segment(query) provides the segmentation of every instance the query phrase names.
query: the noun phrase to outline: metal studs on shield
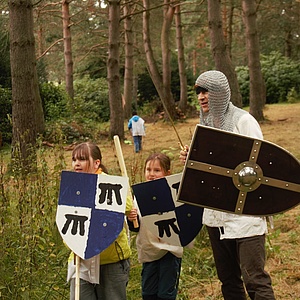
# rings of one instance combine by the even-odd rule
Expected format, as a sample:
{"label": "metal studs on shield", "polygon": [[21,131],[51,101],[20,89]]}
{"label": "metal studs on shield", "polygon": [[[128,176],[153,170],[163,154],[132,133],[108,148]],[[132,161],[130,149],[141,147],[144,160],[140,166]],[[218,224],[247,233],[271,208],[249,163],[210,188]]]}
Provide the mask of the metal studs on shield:
{"label": "metal studs on shield", "polygon": [[300,203],[300,162],[286,150],[270,142],[249,137],[204,126],[197,125],[195,131],[186,162],[178,194],[178,201],[186,203],[233,213],[253,215],[271,215],[288,210]]}

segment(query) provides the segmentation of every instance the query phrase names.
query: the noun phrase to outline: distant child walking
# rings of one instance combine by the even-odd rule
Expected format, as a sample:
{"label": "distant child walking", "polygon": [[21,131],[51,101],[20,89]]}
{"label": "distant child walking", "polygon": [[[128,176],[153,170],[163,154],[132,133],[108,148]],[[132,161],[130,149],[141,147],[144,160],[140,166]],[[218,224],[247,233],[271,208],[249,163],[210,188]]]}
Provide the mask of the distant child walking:
{"label": "distant child walking", "polygon": [[[81,259],[80,270],[80,300],[126,300],[126,288],[129,278],[129,273],[130,265],[129,258],[131,254],[126,229],[123,227],[122,231],[114,242],[107,248],[98,255],[86,260]],[[79,172],[97,174],[102,174],[107,173],[107,169],[102,165],[102,155],[99,147],[93,143],[88,142],[77,145],[72,152],[72,166],[75,172]],[[75,269],[73,253],[69,257],[68,272],[68,282],[70,279],[70,300],[75,300]],[[125,210],[129,213],[132,208],[132,202],[128,197]]]}
{"label": "distant child walking", "polygon": [[[134,228],[131,222],[139,216],[137,209],[133,208],[128,216],[128,224],[131,231],[138,231],[136,242],[139,262],[142,262],[142,296],[144,300],[159,300],[166,299],[171,300],[176,299],[178,287],[181,265],[181,260],[183,253],[183,247],[171,245],[161,240],[150,232],[143,224],[143,221],[139,220],[140,228]],[[164,154],[160,153],[154,153],[147,158],[145,164],[145,177],[146,181],[149,181],[157,179],[170,175],[170,158]]]}
{"label": "distant child walking", "polygon": [[145,129],[144,120],[140,117],[138,116],[136,111],[133,111],[132,116],[128,123],[128,128],[130,131],[133,137],[134,144],[134,148],[136,153],[140,152],[142,149],[142,137],[145,136]]}

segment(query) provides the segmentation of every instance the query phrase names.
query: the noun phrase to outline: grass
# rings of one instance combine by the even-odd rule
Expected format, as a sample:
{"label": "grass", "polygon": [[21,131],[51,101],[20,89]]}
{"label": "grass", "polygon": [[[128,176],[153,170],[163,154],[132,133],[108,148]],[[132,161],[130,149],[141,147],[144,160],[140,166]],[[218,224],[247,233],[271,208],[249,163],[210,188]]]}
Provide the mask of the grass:
{"label": "grass", "polygon": [[[68,299],[68,287],[65,283],[68,251],[63,244],[55,226],[55,212],[57,200],[59,174],[62,168],[71,170],[71,152],[56,148],[42,148],[38,157],[43,167],[38,182],[19,182],[15,177],[5,175],[5,166],[10,152],[7,148],[1,150],[2,161],[1,165],[0,214],[1,218],[0,261],[1,270],[0,281],[0,299]],[[300,268],[299,251],[300,219],[299,215],[300,207],[298,206],[274,217],[274,229],[269,230],[266,246],[267,252],[267,269],[272,278],[276,299],[300,299]],[[190,249],[185,249],[183,258],[178,299],[183,300],[187,299],[196,300],[222,299],[219,282],[217,278],[207,233],[204,227],[196,238],[194,248]],[[146,136],[143,141],[143,151],[138,154],[134,153],[132,138],[126,131],[126,144],[121,144],[128,174],[132,184],[143,181],[143,168],[146,157],[156,151],[162,151],[172,158],[172,174],[181,172],[183,167],[179,161],[179,149],[177,137],[171,125],[162,121],[153,122],[145,116],[146,124]],[[261,125],[265,139],[284,148],[300,160],[299,136],[300,120],[300,103],[296,104],[285,104],[267,105],[264,112],[266,119]],[[138,262],[135,244],[135,234],[131,234],[132,255],[130,280],[128,287],[128,300],[141,300],[140,281],[141,266]],[[113,142],[106,139],[96,141],[102,150],[103,162],[108,168],[111,174],[119,175],[120,171]],[[195,126],[198,122],[198,118],[191,118],[175,124],[176,129],[184,144],[190,144]],[[25,217],[18,213],[29,214]],[[21,219],[23,224],[18,224]]]}

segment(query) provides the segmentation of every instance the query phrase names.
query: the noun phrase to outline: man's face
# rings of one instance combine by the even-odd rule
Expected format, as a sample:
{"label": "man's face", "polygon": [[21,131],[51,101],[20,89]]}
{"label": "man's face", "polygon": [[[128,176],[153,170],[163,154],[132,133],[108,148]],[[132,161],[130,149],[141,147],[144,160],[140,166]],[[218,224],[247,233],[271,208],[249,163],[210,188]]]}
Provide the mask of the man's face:
{"label": "man's face", "polygon": [[208,91],[201,91],[201,92],[197,94],[198,99],[199,103],[202,108],[203,112],[206,113],[209,111],[208,92]]}

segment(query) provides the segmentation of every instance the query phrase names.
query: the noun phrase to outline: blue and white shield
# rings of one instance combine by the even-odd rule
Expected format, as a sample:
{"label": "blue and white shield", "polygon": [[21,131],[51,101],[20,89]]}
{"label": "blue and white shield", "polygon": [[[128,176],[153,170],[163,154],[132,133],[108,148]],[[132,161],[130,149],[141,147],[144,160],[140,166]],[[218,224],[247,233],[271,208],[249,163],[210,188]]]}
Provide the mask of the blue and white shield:
{"label": "blue and white shield", "polygon": [[141,216],[141,222],[143,222],[149,231],[163,241],[175,246],[186,246],[193,240],[202,228],[202,222],[203,208],[192,205],[180,203],[176,201],[180,182],[182,175],[181,173],[154,180],[133,185],[132,187],[138,206]]}
{"label": "blue and white shield", "polygon": [[59,231],[66,245],[77,255],[83,259],[88,259],[98,254],[107,248],[119,235],[124,225],[124,217],[129,184],[127,177],[96,174],[81,173],[62,171],[61,178],[60,191],[56,219],[56,223]]}

